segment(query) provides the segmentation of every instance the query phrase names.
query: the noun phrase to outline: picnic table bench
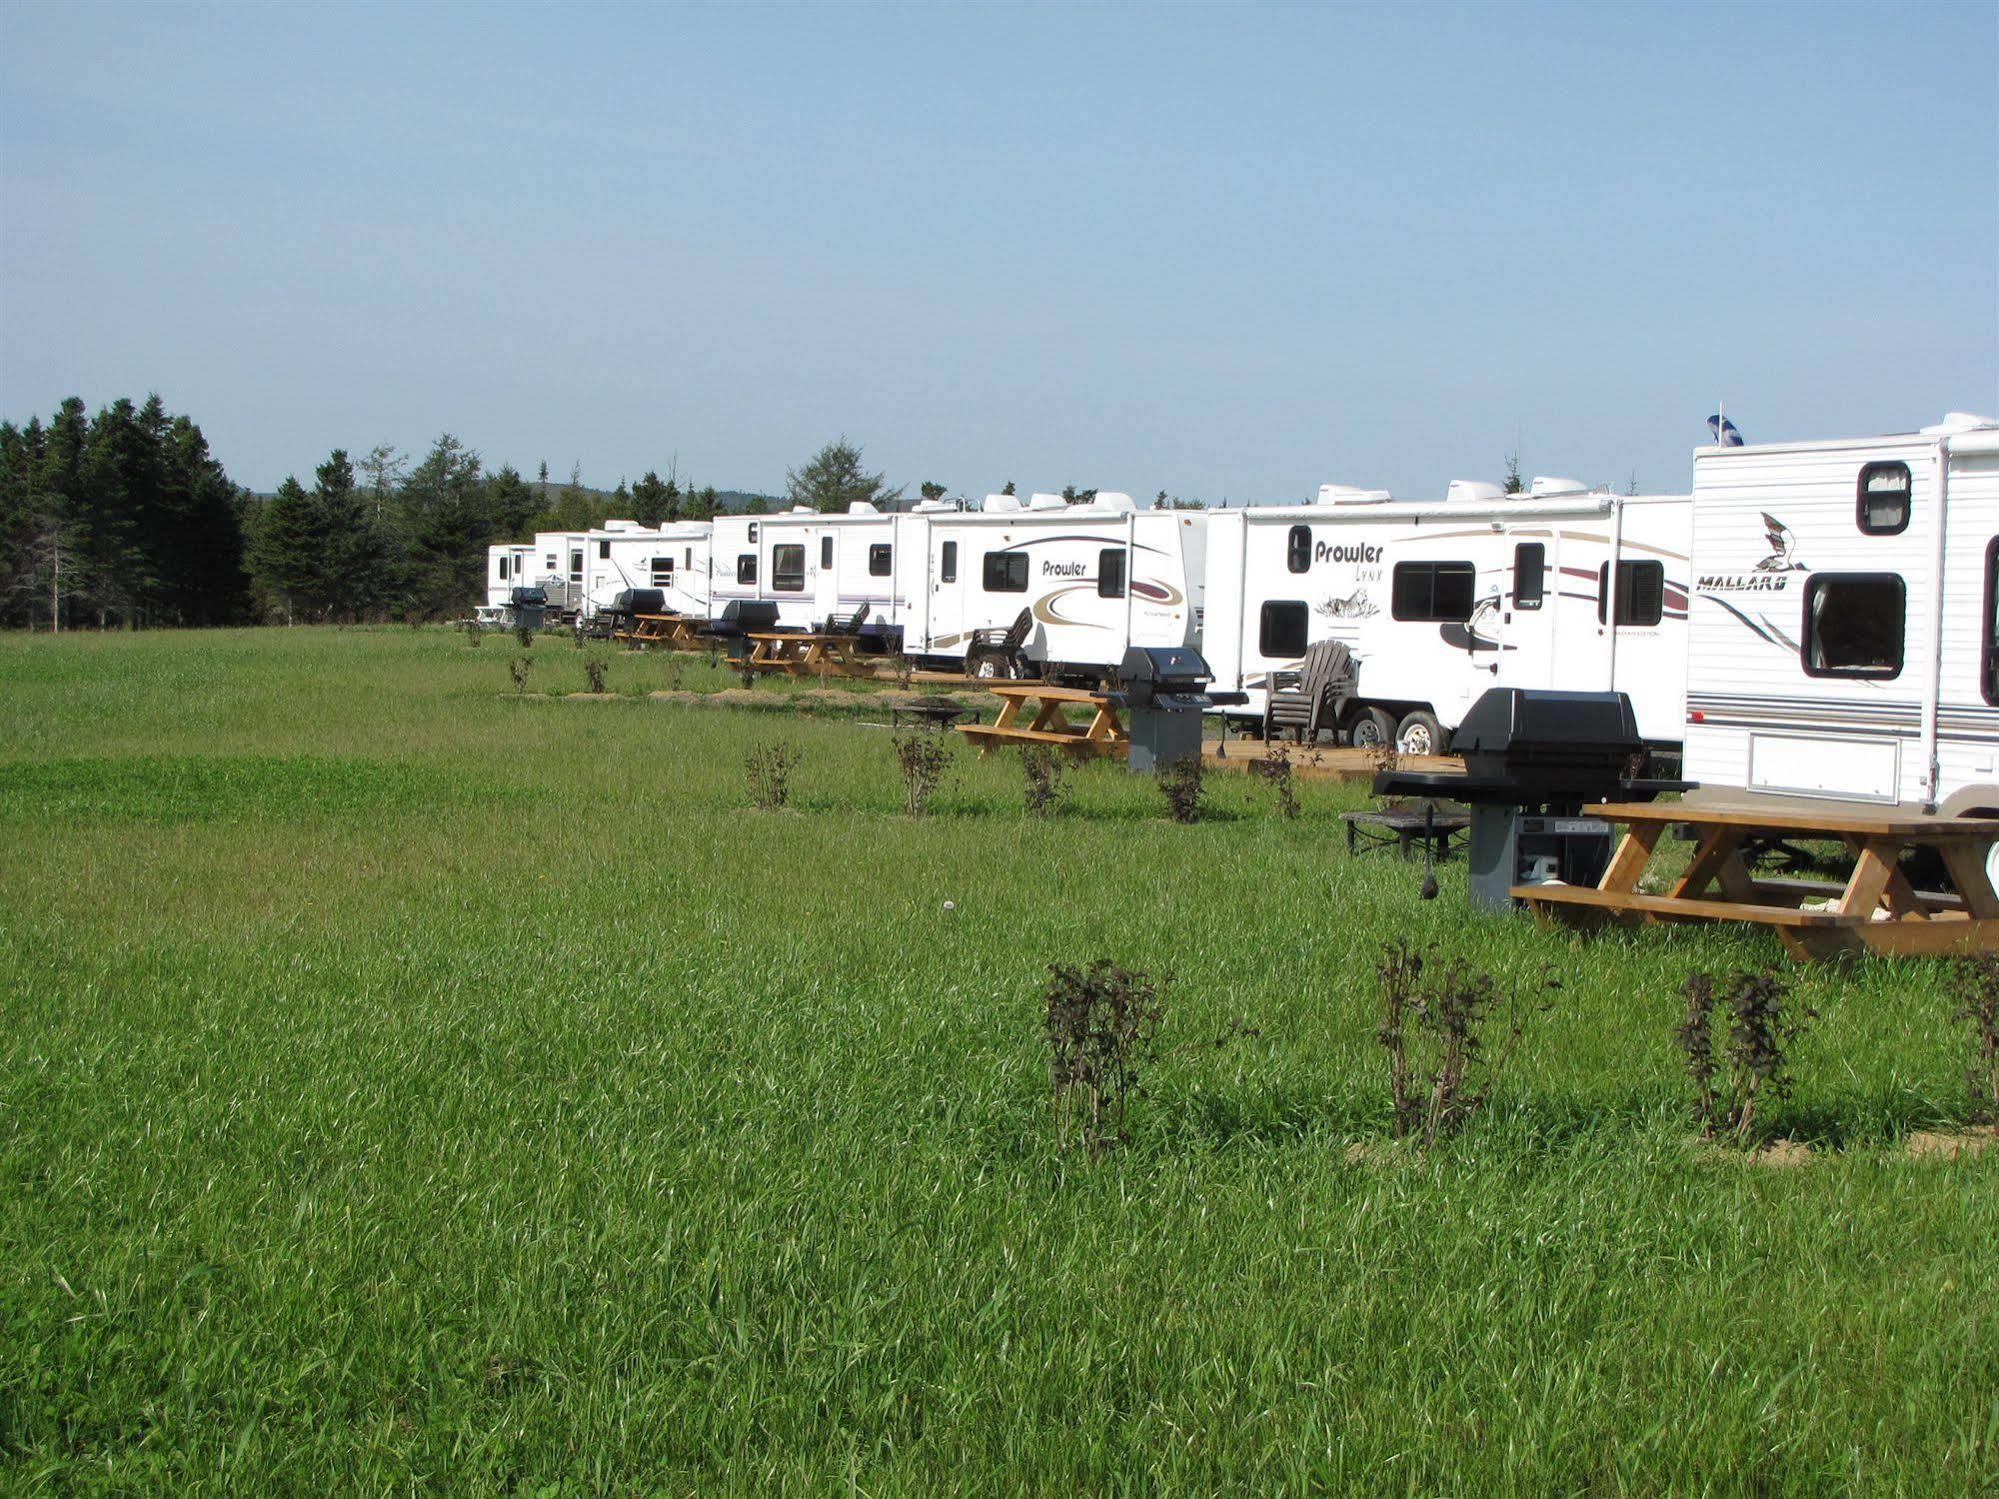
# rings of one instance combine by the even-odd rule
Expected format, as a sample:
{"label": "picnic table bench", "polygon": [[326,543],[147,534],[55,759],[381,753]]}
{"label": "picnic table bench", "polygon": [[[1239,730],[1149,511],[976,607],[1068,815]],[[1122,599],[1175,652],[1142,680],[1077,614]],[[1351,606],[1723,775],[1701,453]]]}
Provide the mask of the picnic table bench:
{"label": "picnic table bench", "polygon": [[[1125,754],[1129,741],[1128,733],[1112,701],[1105,693],[1030,682],[1019,683],[987,682],[984,687],[1002,700],[999,715],[992,724],[957,724],[954,729],[979,745],[982,758],[998,743],[1040,743],[1053,745],[1075,754]],[[1091,715],[1085,723],[1069,717],[1075,710],[1087,710]]]}
{"label": "picnic table bench", "polygon": [[618,633],[616,637],[634,646],[660,646],[670,650],[697,651],[705,642],[700,632],[705,622],[676,614],[647,614],[634,616],[632,629]]}
{"label": "picnic table bench", "polygon": [[[1395,847],[1402,858],[1408,859],[1421,842],[1431,843],[1436,859],[1447,859],[1453,840],[1462,841],[1471,825],[1470,813],[1460,806],[1401,806],[1368,811],[1347,812],[1339,815],[1346,829],[1348,854],[1373,851],[1377,848]],[[1364,850],[1359,843],[1363,835],[1371,845]]]}
{"label": "picnic table bench", "polygon": [[752,647],[746,659],[730,658],[729,665],[759,672],[780,672],[795,676],[833,675],[849,677],[875,677],[875,661],[862,656],[858,635],[817,632],[752,632],[746,636]]}
{"label": "picnic table bench", "polygon": [[[1895,955],[1927,955],[1999,950],[1999,900],[1986,870],[1986,851],[1999,837],[1999,819],[1944,818],[1878,810],[1712,803],[1608,804],[1590,809],[1590,814],[1627,827],[1597,886],[1517,885],[1510,891],[1542,920],[1579,926],[1720,920],[1769,925],[1794,959],[1823,959],[1866,951]],[[1855,856],[1852,872],[1843,884],[1757,877],[1742,856],[1745,841],[1775,835],[1841,841]],[[1666,829],[1683,823],[1695,834],[1691,865],[1666,894],[1641,894],[1637,885]],[[1900,855],[1909,848],[1933,848],[1954,889],[1936,892],[1917,891],[1899,866]]]}

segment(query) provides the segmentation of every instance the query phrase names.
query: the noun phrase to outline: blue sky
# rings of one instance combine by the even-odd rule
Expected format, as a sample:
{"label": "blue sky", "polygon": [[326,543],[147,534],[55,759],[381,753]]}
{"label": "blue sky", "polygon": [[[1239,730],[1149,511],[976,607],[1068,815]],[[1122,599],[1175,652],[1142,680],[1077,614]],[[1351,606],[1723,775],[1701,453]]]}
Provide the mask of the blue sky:
{"label": "blue sky", "polygon": [[423,445],[449,429],[489,458],[608,484],[677,461],[699,483],[778,490],[786,469],[843,432],[897,483],[936,479],[961,492],[1079,486],[1294,502],[1329,480],[1435,495],[1452,476],[1494,477],[1517,442],[1527,471],[1682,490],[1717,396],[1751,441],[1908,429],[1956,408],[1999,410],[1999,6],[1620,7],[269,7],[190,10],[13,4],[0,17],[0,410],[18,422],[75,392],[92,405],[153,389],[200,421],[236,479],[266,489],[338,446]]}

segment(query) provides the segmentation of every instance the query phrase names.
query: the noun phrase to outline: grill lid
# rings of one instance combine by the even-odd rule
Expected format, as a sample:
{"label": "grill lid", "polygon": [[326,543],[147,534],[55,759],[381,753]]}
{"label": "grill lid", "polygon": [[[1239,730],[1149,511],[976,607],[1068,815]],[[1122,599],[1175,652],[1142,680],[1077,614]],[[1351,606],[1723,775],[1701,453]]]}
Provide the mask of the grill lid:
{"label": "grill lid", "polygon": [[1629,699],[1622,693],[1493,688],[1485,692],[1470,708],[1452,740],[1451,752],[1466,757],[1516,759],[1523,756],[1556,753],[1581,759],[1601,759],[1618,762],[1645,749]]}

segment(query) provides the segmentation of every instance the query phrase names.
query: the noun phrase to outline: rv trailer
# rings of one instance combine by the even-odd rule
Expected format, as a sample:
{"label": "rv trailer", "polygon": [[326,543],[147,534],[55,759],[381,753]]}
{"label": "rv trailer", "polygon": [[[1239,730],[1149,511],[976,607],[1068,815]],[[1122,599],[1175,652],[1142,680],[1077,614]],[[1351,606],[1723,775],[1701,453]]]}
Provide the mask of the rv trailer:
{"label": "rv trailer", "polygon": [[732,601],[775,604],[780,629],[805,630],[834,617],[849,617],[864,604],[869,609],[860,633],[890,651],[898,648],[914,588],[921,582],[922,536],[931,518],[950,507],[929,501],[908,512],[883,512],[867,502],[856,502],[845,512],[822,512],[799,508],[777,514],[717,516],[713,527],[711,610],[717,616]]}
{"label": "rv trailer", "polygon": [[532,543],[504,543],[488,546],[486,605],[487,609],[505,609],[511,606],[514,588],[533,586],[529,577],[531,562],[535,549]]}
{"label": "rv trailer", "polygon": [[629,521],[607,521],[606,525],[585,535],[581,615],[586,620],[609,608],[622,592],[641,590],[658,591],[664,611],[707,618],[709,609],[709,567],[710,523],[702,521],[674,522],[653,530]]}
{"label": "rv trailer", "polygon": [[1193,646],[1198,643],[1206,551],[1206,512],[1136,511],[1128,495],[1102,492],[1091,501],[1071,504],[1058,495],[1036,493],[1024,506],[1014,495],[987,496],[983,510],[930,515],[914,574],[902,650],[925,664],[987,676],[1011,675],[1009,660],[985,643],[1028,611],[1031,625],[1021,653],[1043,675],[1098,680],[1113,674],[1129,648]]}
{"label": "rv trailer", "polygon": [[540,587],[545,591],[548,616],[553,620],[574,620],[582,609],[584,566],[589,533],[582,531],[536,532],[527,558],[528,574],[522,586]]}
{"label": "rv trailer", "polygon": [[1574,481],[1537,477],[1525,493],[1507,494],[1496,485],[1456,480],[1441,502],[1397,502],[1384,491],[1325,485],[1318,505],[1217,511],[1211,516],[1204,649],[1220,688],[1247,693],[1246,713],[1261,714],[1271,675],[1298,669],[1308,646],[1328,638],[1347,644],[1356,665],[1355,694],[1341,706],[1338,728],[1344,741],[1421,753],[1441,751],[1473,702],[1492,687],[1622,691],[1632,699],[1641,735],[1655,747],[1677,747],[1682,728],[1689,506],[1686,496],[1627,496],[1587,491]]}
{"label": "rv trailer", "polygon": [[1871,438],[1697,449],[1694,457],[1692,614],[1687,681],[1686,770],[1706,798],[1742,792],[1865,803],[1950,816],[1999,814],[1999,422],[1955,413],[1920,432]]}

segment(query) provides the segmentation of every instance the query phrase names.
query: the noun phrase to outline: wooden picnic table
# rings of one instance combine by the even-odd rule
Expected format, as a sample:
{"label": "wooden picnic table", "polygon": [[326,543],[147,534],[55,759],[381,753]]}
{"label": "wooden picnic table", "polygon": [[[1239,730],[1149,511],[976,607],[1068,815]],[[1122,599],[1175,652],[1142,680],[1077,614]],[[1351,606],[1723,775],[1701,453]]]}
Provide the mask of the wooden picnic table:
{"label": "wooden picnic table", "polygon": [[861,655],[858,635],[817,632],[752,632],[746,637],[751,643],[751,653],[746,660],[731,659],[730,664],[762,672],[775,671],[797,676],[835,675],[849,677],[874,677],[876,662]]}
{"label": "wooden picnic table", "polygon": [[[1865,951],[1896,955],[1928,955],[1999,950],[1999,900],[1986,870],[1986,852],[1999,836],[1999,819],[1944,818],[1880,810],[1704,803],[1605,804],[1588,812],[1627,828],[1597,886],[1517,885],[1510,891],[1542,919],[1580,925],[1725,920],[1770,925],[1794,959],[1824,959]],[[1854,869],[1843,884],[1757,877],[1741,856],[1744,841],[1773,834],[1841,842],[1854,854]],[[1641,894],[1638,883],[1667,828],[1683,824],[1695,833],[1691,865],[1666,894]],[[1916,891],[1899,865],[1900,855],[1909,848],[1934,849],[1953,889],[1941,892]]]}
{"label": "wooden picnic table", "polygon": [[[1002,700],[998,718],[991,724],[956,725],[954,729],[980,745],[981,757],[1000,743],[1046,743],[1076,754],[1124,754],[1129,746],[1129,735],[1115,708],[1104,693],[1035,683],[987,682],[984,688]],[[1091,714],[1085,723],[1070,718],[1071,711],[1086,708]]]}
{"label": "wooden picnic table", "polygon": [[632,630],[619,633],[617,637],[635,646],[661,646],[670,650],[697,651],[704,643],[700,631],[706,622],[677,614],[648,614],[635,616]]}

